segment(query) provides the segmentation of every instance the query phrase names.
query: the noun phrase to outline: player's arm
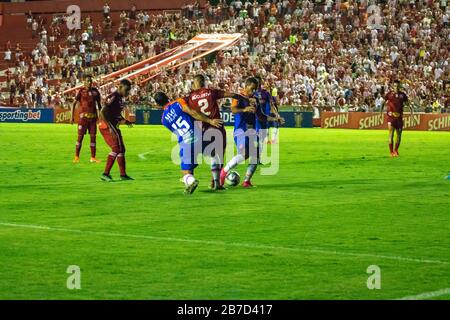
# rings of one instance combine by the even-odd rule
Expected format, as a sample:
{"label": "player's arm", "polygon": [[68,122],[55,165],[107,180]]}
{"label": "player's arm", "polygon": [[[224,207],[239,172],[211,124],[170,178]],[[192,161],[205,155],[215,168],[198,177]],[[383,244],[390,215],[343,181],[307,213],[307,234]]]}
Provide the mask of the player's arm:
{"label": "player's arm", "polygon": [[78,93],[76,97],[75,96],[75,101],[73,103],[71,107],[71,118],[70,123],[73,124],[74,122],[74,115],[75,109],[79,101],[79,99],[80,95]]}
{"label": "player's arm", "polygon": [[256,111],[256,106],[251,102],[250,106],[244,107],[240,107],[239,100],[235,99],[233,99],[231,105],[231,110],[233,114],[241,113],[246,112],[251,113],[255,113]]}
{"label": "player's arm", "polygon": [[[277,122],[281,125],[284,125],[285,121],[285,119],[278,114],[275,115],[275,117],[270,116],[266,115],[263,114],[263,117],[265,117],[266,121],[273,122]],[[264,118],[263,119],[264,121]]]}
{"label": "player's arm", "polygon": [[124,124],[128,126],[130,128],[134,127],[133,126],[133,122],[130,121],[121,115],[120,115],[121,117],[120,124]]}
{"label": "player's arm", "polygon": [[245,100],[249,100],[249,98],[239,94],[231,92],[225,91],[220,91],[218,90],[220,93],[219,97],[222,98],[231,98],[237,100],[243,99]]}
{"label": "player's arm", "polygon": [[272,102],[270,104],[271,108],[270,106],[271,113],[277,115],[275,116],[280,117],[277,105],[277,102],[275,97],[273,97]]}
{"label": "player's arm", "polygon": [[111,122],[111,120],[109,116],[109,109],[110,107],[108,103],[104,105],[103,108],[100,109],[99,114],[99,118],[102,120],[109,122]]}
{"label": "player's arm", "polygon": [[382,115],[385,107],[386,99],[383,99],[382,103],[381,101],[380,110],[380,115]]}
{"label": "player's arm", "polygon": [[240,101],[244,100],[249,102],[250,104],[255,106],[256,104],[257,103],[255,98],[245,96],[240,94],[230,92],[222,91],[218,91],[221,92],[221,96],[218,97],[221,98],[230,98],[234,100],[232,101]]}
{"label": "player's arm", "polygon": [[219,119],[211,119],[202,113],[200,113],[194,110],[189,108],[187,104],[183,103],[180,103],[182,107],[183,112],[187,113],[188,114],[193,118],[199,121],[201,121],[209,124],[214,127],[219,128],[223,127],[223,120]]}
{"label": "player's arm", "polygon": [[97,102],[97,108],[98,112],[102,109],[101,100],[101,95],[99,91],[97,89],[98,96],[97,94],[97,99],[96,104]]}
{"label": "player's arm", "polygon": [[113,102],[114,98],[114,94],[111,94],[107,96],[103,107],[100,109],[99,113],[99,117],[100,119],[108,122],[112,122],[113,120],[111,116],[111,103]]}
{"label": "player's arm", "polygon": [[406,100],[406,105],[410,110],[410,114],[412,121],[414,121],[414,123],[416,123],[416,125],[419,125],[419,122],[417,121],[415,121],[414,120],[414,110],[412,105],[409,100]]}

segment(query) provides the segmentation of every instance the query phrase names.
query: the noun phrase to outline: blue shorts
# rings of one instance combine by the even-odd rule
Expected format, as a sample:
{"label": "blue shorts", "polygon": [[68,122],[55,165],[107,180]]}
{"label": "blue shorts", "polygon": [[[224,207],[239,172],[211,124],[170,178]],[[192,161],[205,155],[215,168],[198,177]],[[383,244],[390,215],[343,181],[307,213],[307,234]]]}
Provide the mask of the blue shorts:
{"label": "blue shorts", "polygon": [[269,122],[269,126],[267,127],[272,128],[277,128],[279,127],[279,123],[274,121],[270,121],[272,122]]}
{"label": "blue shorts", "polygon": [[[258,153],[258,142],[259,144],[258,133],[253,129],[245,131],[242,129],[237,129],[234,133],[234,139],[237,149],[238,153],[243,155],[246,158],[257,155]],[[253,149],[251,147],[253,143]]]}
{"label": "blue shorts", "polygon": [[193,143],[189,144],[183,143],[179,143],[180,151],[179,150],[179,155],[181,162],[180,164],[181,170],[187,170],[191,171],[195,169],[198,165],[197,160],[198,155],[202,153],[202,145],[199,143]]}

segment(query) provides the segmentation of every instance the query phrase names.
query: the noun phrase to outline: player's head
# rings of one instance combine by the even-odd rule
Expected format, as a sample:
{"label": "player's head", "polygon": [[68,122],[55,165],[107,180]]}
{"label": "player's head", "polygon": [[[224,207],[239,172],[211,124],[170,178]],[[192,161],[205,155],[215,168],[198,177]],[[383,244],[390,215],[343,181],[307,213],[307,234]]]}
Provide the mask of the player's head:
{"label": "player's head", "polygon": [[132,86],[130,81],[126,79],[124,79],[120,81],[117,91],[119,92],[119,94],[125,97],[128,96],[129,93],[131,89],[131,85]]}
{"label": "player's head", "polygon": [[261,89],[262,85],[262,80],[261,76],[260,77],[259,75],[254,77],[258,82],[258,89]]}
{"label": "player's head", "polygon": [[85,74],[83,78],[83,80],[85,88],[91,88],[93,83],[93,78],[91,74]]}
{"label": "player's head", "polygon": [[206,81],[204,76],[200,74],[199,74],[195,76],[194,75],[193,84],[193,90],[197,90],[201,88],[204,88],[205,86]]}
{"label": "player's head", "polygon": [[166,105],[169,101],[169,99],[167,95],[163,92],[159,91],[161,92],[157,92],[153,97],[158,106],[162,107]]}
{"label": "player's head", "polygon": [[402,84],[400,80],[396,79],[395,81],[394,79],[394,88],[396,91],[400,91],[402,88]]}
{"label": "player's head", "polygon": [[250,95],[254,94],[254,93],[258,87],[258,81],[255,77],[251,77],[247,79],[245,83],[245,89],[246,93]]}

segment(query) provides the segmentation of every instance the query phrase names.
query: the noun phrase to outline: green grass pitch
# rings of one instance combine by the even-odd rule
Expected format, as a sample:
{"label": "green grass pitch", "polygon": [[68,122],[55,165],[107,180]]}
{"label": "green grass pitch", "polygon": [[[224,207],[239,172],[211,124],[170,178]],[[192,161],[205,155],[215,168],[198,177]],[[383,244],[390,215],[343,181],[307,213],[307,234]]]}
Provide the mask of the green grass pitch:
{"label": "green grass pitch", "polygon": [[[130,182],[104,183],[99,180],[108,150],[100,135],[98,139],[100,164],[90,164],[88,135],[84,143],[80,164],[72,164],[77,126],[63,125],[0,124],[0,299],[393,299],[450,288],[450,181],[443,179],[450,169],[449,132],[405,132],[399,158],[393,159],[388,156],[387,131],[324,130],[320,129],[282,129],[280,133],[280,170],[276,176],[254,176],[257,189],[247,190],[239,187],[213,194],[208,191],[210,169],[204,164],[196,171],[201,184],[193,196],[183,196],[178,167],[169,160],[173,144],[168,131],[159,126],[140,126],[122,129],[127,149],[128,172],[137,180]],[[81,269],[81,290],[69,290],[66,286],[68,265],[78,265]],[[367,267],[375,264],[381,269],[381,289],[369,290]],[[119,176],[116,164],[111,174]],[[245,167],[240,165],[239,171],[243,177]],[[448,299],[450,295],[441,295],[436,299]],[[146,159],[138,158],[146,152]]]}

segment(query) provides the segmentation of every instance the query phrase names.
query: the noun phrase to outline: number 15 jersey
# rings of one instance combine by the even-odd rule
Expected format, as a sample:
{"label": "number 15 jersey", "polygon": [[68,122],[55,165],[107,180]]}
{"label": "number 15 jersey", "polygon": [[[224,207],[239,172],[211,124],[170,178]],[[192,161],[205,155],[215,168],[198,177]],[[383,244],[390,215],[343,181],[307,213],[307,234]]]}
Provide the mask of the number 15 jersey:
{"label": "number 15 jersey", "polygon": [[177,99],[177,100],[169,102],[164,108],[162,116],[162,124],[171,131],[177,135],[179,144],[190,144],[195,143],[198,139],[197,135],[201,134],[200,128],[195,128],[195,123],[193,118],[188,114],[183,111],[183,106],[186,106],[186,102],[182,99]]}

